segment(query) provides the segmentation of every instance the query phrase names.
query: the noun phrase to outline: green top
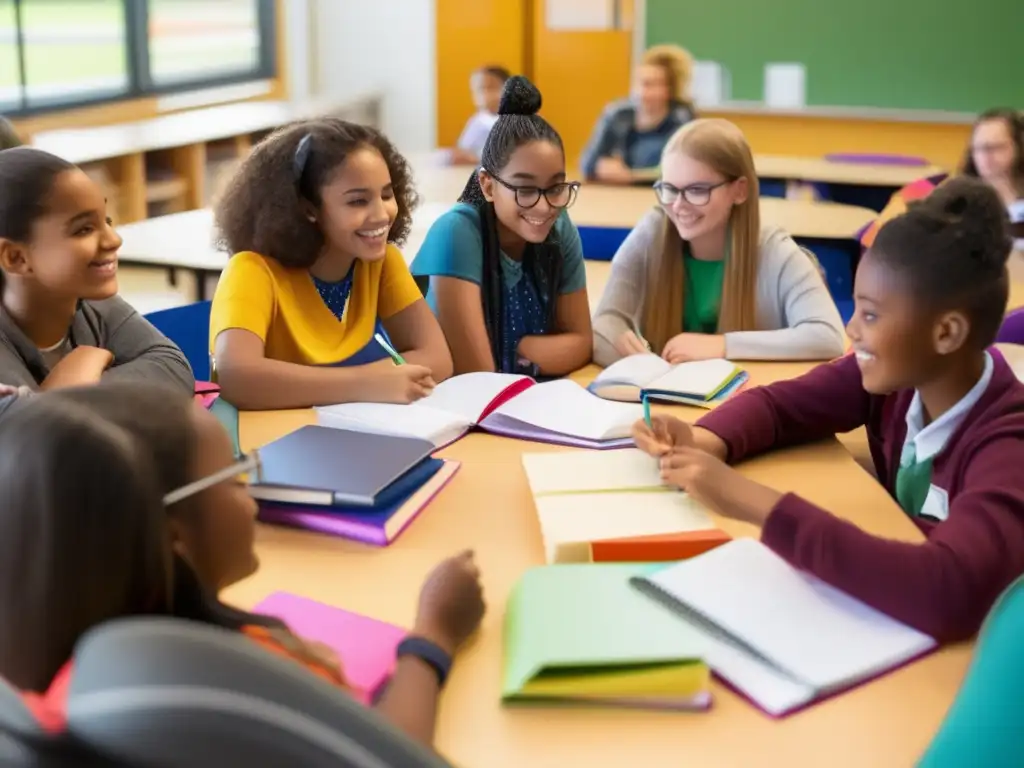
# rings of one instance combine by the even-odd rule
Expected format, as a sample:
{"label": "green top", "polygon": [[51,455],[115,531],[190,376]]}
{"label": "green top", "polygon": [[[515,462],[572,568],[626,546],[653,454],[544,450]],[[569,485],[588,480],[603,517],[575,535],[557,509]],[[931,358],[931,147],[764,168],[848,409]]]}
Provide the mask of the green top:
{"label": "green top", "polygon": [[1021,714],[1020,710],[1021,682],[1024,677],[1024,656],[1021,652],[1020,641],[1024,634],[1024,577],[1011,585],[994,606],[981,630],[972,662],[960,690],[930,747],[918,764],[918,768],[945,768],[949,766],[984,766],[988,768],[998,768],[1021,765],[1024,749],[1020,737]]}
{"label": "green top", "polygon": [[912,517],[919,517],[931,486],[933,460],[931,458],[917,462],[915,445],[911,440],[904,448],[900,466],[897,471],[895,487],[897,501],[907,514]]}
{"label": "green top", "polygon": [[723,283],[725,260],[711,261],[702,261],[691,256],[687,250],[684,254],[685,282],[683,332],[711,334],[717,333]]}

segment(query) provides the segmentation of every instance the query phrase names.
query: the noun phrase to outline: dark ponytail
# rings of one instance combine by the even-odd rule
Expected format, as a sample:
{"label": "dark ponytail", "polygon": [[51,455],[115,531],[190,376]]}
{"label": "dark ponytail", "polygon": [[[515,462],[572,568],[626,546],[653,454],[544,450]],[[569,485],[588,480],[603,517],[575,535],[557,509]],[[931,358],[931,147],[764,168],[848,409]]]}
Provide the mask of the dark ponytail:
{"label": "dark ponytail", "polygon": [[[505,81],[496,121],[488,135],[481,154],[481,170],[499,176],[517,148],[534,141],[547,141],[564,150],[560,136],[548,122],[538,115],[542,102],[540,91],[524,76],[514,76]],[[478,169],[475,169],[457,201],[476,207],[479,212],[483,251],[481,294],[484,317],[496,370],[502,371],[504,292],[497,221],[493,204],[486,200],[479,183]],[[556,301],[562,265],[562,255],[557,236],[553,230],[543,244],[528,244],[523,255],[523,272],[534,279],[546,317],[546,328],[554,324]]]}

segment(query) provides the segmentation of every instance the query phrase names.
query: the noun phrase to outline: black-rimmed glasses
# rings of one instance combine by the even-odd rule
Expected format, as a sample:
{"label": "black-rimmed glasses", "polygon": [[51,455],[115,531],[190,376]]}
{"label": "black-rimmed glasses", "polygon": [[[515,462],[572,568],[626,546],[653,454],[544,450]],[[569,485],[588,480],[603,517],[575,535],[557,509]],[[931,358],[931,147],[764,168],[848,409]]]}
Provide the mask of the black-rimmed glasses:
{"label": "black-rimmed glasses", "polygon": [[213,474],[190,483],[165,495],[163,501],[165,506],[170,506],[184,500],[218,484],[243,475],[252,474],[257,482],[262,479],[262,468],[258,451],[254,451],[251,453],[243,456],[235,463]]}
{"label": "black-rimmed glasses", "polygon": [[699,183],[680,188],[661,180],[657,182],[652,186],[661,205],[669,206],[673,204],[682,196],[687,203],[698,207],[707,205],[710,201],[713,191],[727,184],[734,180],[725,180],[714,184]]}
{"label": "black-rimmed glasses", "polygon": [[519,207],[526,209],[534,208],[543,196],[551,208],[562,209],[570,207],[575,201],[580,187],[580,182],[561,182],[542,189],[534,185],[514,185],[505,181],[495,174],[485,168],[483,170],[497,182],[514,193],[516,202]]}

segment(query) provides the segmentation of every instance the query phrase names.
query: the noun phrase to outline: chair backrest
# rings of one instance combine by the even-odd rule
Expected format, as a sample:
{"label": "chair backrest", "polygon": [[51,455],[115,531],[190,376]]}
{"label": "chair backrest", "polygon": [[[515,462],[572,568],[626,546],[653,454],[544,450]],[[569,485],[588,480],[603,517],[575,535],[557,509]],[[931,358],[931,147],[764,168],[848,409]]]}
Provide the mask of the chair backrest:
{"label": "chair backrest", "polygon": [[182,350],[192,368],[195,379],[199,381],[210,381],[210,364],[209,343],[211,302],[206,301],[147,314],[145,318]]}
{"label": "chair backrest", "polygon": [[267,653],[234,632],[172,619],[152,618],[112,621],[88,633],[77,646],[67,706],[68,732],[100,752],[127,763],[176,768],[219,768],[226,765],[258,765],[264,768],[329,765],[338,768],[451,768],[446,761],[415,743],[345,693],[291,661]]}

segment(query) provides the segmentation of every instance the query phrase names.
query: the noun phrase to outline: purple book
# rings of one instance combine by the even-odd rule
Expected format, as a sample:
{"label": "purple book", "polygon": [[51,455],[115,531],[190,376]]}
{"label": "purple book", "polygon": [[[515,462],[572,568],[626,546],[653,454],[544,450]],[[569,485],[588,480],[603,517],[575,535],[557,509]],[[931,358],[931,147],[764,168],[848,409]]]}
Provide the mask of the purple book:
{"label": "purple book", "polygon": [[346,538],[377,546],[386,546],[408,527],[419,514],[447,484],[460,468],[460,461],[447,460],[437,460],[441,465],[426,482],[411,489],[393,502],[377,508],[328,508],[261,502],[258,518],[261,522],[303,529],[314,532]]}

